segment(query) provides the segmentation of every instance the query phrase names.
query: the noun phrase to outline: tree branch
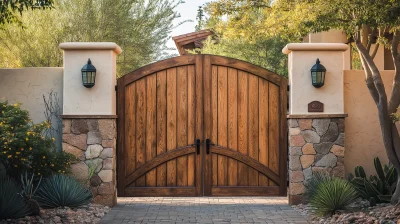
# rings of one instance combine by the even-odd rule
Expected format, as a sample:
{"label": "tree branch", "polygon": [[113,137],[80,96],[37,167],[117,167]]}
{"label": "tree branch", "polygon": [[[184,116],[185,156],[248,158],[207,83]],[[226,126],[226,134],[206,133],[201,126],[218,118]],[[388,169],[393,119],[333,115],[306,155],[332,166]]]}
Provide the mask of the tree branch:
{"label": "tree branch", "polygon": [[395,73],[394,77],[393,82],[392,92],[390,97],[388,109],[390,114],[395,113],[400,103],[400,62],[399,58],[398,47],[400,40],[400,35],[398,31],[394,33],[394,34],[391,46],[392,59],[393,59],[395,69]]}
{"label": "tree branch", "polygon": [[365,75],[366,84],[371,95],[376,105],[377,104],[379,103],[379,95],[373,81],[372,74],[372,73],[370,69],[366,63],[364,56],[359,52],[362,65],[364,69]]}
{"label": "tree branch", "polygon": [[374,59],[380,46],[380,44],[378,43],[376,43],[374,50],[371,55],[372,58]]}
{"label": "tree branch", "polygon": [[387,105],[387,97],[383,82],[379,70],[375,64],[372,57],[370,56],[368,51],[367,50],[362,44],[360,40],[358,35],[355,35],[355,43],[358,50],[365,60],[365,61],[371,72],[371,75],[373,79],[374,84],[379,95],[380,101],[379,99],[379,104],[383,103]]}

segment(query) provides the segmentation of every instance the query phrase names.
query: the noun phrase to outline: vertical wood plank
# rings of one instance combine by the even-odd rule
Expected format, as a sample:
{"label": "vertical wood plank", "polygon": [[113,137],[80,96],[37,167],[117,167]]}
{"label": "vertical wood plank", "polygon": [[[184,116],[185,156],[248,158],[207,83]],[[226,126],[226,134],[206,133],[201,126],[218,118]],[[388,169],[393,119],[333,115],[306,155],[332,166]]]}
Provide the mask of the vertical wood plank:
{"label": "vertical wood plank", "polygon": [[[191,66],[188,66],[188,98],[188,139],[187,137],[188,144],[192,144],[196,142],[195,134],[196,128],[195,123],[196,115],[196,111],[195,92],[196,88],[195,83],[195,68],[193,65],[189,65]],[[187,162],[188,186],[194,186],[195,184],[195,156],[196,155],[192,154],[187,156],[188,157]]]}
{"label": "vertical wood plank", "polygon": [[[187,96],[188,92],[187,72],[188,74],[187,66],[181,66],[177,68],[177,147],[182,147],[188,145],[188,98]],[[187,155],[177,158],[177,186],[187,186],[188,180],[187,181],[188,176],[187,171],[188,167],[187,166]]]}
{"label": "vertical wood plank", "polygon": [[[195,84],[196,88],[195,95],[196,102],[195,106],[196,116],[195,131],[196,129],[195,138],[197,139],[204,140],[206,136],[205,135],[204,126],[203,121],[204,121],[203,117],[206,113],[204,107],[203,100],[205,104],[205,92],[206,86],[203,77],[203,67],[206,56],[202,55],[196,55],[195,76]],[[204,144],[202,145],[200,155],[195,156],[196,160],[195,175],[196,195],[199,196],[204,195],[208,195],[205,192],[204,186],[207,186],[207,180],[202,178],[207,175],[207,164],[204,168],[204,165],[208,162],[204,160],[205,151],[204,148]]]}
{"label": "vertical wood plank", "polygon": [[[227,67],[222,66],[218,66],[217,85],[218,90],[217,91],[217,136],[218,142],[216,143],[220,146],[226,147],[228,146],[227,131],[227,116],[228,118],[227,109],[227,94],[228,96],[227,89]],[[227,161],[227,157],[218,155],[218,186],[226,186],[228,182],[227,180],[228,176]]]}
{"label": "vertical wood plank", "polygon": [[[145,164],[146,160],[146,116],[147,107],[146,102],[147,102],[146,98],[146,82],[147,78],[144,78],[137,81],[136,86],[136,98],[137,102],[136,115],[136,169],[140,168],[141,166]],[[145,186],[145,175],[136,180],[136,186],[141,187]]]}
{"label": "vertical wood plank", "polygon": [[135,83],[133,83],[126,87],[125,108],[125,137],[126,135],[125,142],[125,154],[126,160],[125,177],[126,177],[135,171],[136,159],[136,154],[135,137],[136,139],[135,130],[136,125],[135,120],[135,94],[136,90],[135,87]]}
{"label": "vertical wood plank", "polygon": [[[167,87],[166,70],[157,73],[157,155],[160,155],[166,152],[167,146]],[[162,164],[157,167],[157,187],[166,187],[167,166],[166,164]]]}
{"label": "vertical wood plank", "polygon": [[[212,117],[211,94],[212,88],[211,83],[212,79],[211,56],[209,55],[203,55],[203,77],[201,80],[203,83],[203,96],[204,126],[204,140],[211,139],[212,133],[212,119],[209,119]],[[205,196],[211,196],[211,188],[213,184],[212,171],[213,173],[212,166],[212,160],[211,156],[206,154],[206,148],[203,144],[202,151],[202,156],[204,159],[204,187],[203,191]],[[199,75],[201,74],[196,74]]]}
{"label": "vertical wood plank", "polygon": [[288,129],[286,116],[288,112],[287,101],[288,99],[287,86],[288,88],[287,79],[282,78],[279,89],[280,96],[279,99],[279,118],[280,122],[279,143],[279,161],[279,165],[280,187],[280,195],[287,195],[287,166],[288,148],[287,143],[288,145],[287,135],[288,137],[287,128]]}
{"label": "vertical wood plank", "polygon": [[[268,110],[269,102],[269,86],[267,81],[260,79],[259,84],[259,108],[260,106],[259,114],[259,150],[260,148],[259,155],[259,162],[269,168],[268,158],[269,152],[269,123],[268,119],[269,115],[269,108]],[[260,173],[259,176],[259,186],[268,186],[269,182],[268,178],[264,175]]]}
{"label": "vertical wood plank", "polygon": [[[172,68],[167,70],[167,151],[170,151],[176,148],[176,143],[177,139],[176,135],[177,131],[177,113],[176,115],[177,109],[177,92],[176,94],[177,89],[176,84],[177,80],[176,73],[176,68]],[[176,186],[176,158],[167,162],[167,186]]]}
{"label": "vertical wood plank", "polygon": [[[218,84],[217,80],[218,74],[218,67],[216,66],[212,66],[211,71],[211,114],[212,112],[211,121],[211,128],[210,126],[211,134],[211,138],[212,143],[216,144],[218,141],[218,137],[217,133],[218,129],[218,125],[217,121],[218,117],[218,106],[217,102],[218,88]],[[218,181],[218,155],[214,154],[212,154],[212,186],[216,186],[219,184]]]}
{"label": "vertical wood plank", "polygon": [[[279,175],[279,127],[280,123],[279,114],[279,87],[269,82],[269,95],[270,93],[269,102],[269,168],[274,172]],[[278,185],[270,180],[270,185],[275,186]]]}
{"label": "vertical wood plank", "polygon": [[[146,162],[150,161],[156,157],[157,151],[157,133],[156,135],[157,127],[156,121],[157,115],[156,113],[157,109],[156,105],[157,99],[157,74],[154,74],[147,77],[147,112],[146,127],[147,131],[146,136]],[[156,186],[157,176],[156,169],[153,169],[146,174],[146,186],[154,187]]]}
{"label": "vertical wood plank", "polygon": [[[248,75],[244,72],[238,70],[238,151],[244,155],[248,155],[248,123],[247,125],[248,117]],[[248,186],[248,166],[238,161],[238,186]]]}
{"label": "vertical wood plank", "polygon": [[[248,111],[249,109],[248,116],[248,152],[250,157],[258,161],[259,151],[259,129],[258,124],[259,120],[258,115],[259,117],[259,100],[258,77],[250,74],[248,74],[249,84],[249,100]],[[249,186],[258,186],[258,171],[254,169],[249,167]]]}
{"label": "vertical wood plank", "polygon": [[[238,112],[237,105],[237,93],[238,95],[237,86],[238,81],[237,78],[237,69],[228,68],[228,126],[228,148],[233,149],[231,150],[237,151],[238,134],[237,125],[237,118],[238,120],[237,113]],[[228,186],[237,186],[237,161],[233,159],[229,158],[228,161]]]}

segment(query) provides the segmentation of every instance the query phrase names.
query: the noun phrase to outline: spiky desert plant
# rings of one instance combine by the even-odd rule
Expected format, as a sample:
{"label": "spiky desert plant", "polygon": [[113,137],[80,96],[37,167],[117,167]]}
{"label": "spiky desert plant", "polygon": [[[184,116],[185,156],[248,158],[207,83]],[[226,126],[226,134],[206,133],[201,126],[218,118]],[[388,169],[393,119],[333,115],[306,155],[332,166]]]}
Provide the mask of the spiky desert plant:
{"label": "spiky desert plant", "polygon": [[22,190],[20,194],[25,200],[26,203],[30,209],[32,213],[32,215],[39,215],[40,213],[40,208],[39,204],[34,198],[35,194],[39,187],[42,180],[42,177],[40,177],[35,187],[34,180],[35,175],[33,174],[32,173],[31,178],[28,178],[28,174],[26,171],[25,174],[21,175],[21,186]]}
{"label": "spiky desert plant", "polygon": [[337,210],[343,210],[349,205],[357,199],[358,195],[356,190],[354,186],[346,180],[334,177],[320,183],[317,188],[310,202],[311,207],[314,213],[318,215],[330,215],[334,214]]}
{"label": "spiky desert plant", "polygon": [[78,207],[90,203],[92,198],[92,194],[90,190],[71,177],[59,174],[60,175],[55,175],[45,180],[41,185],[39,189],[35,198],[39,203],[42,207],[46,208],[65,207]]}
{"label": "spiky desert plant", "polygon": [[0,219],[19,218],[27,216],[31,214],[30,208],[26,205],[24,198],[19,195],[19,189],[15,182],[8,178],[6,179],[0,179]]}
{"label": "spiky desert plant", "polygon": [[307,181],[305,185],[306,189],[304,196],[306,197],[307,201],[309,201],[312,199],[316,192],[320,184],[327,181],[331,180],[331,178],[328,173],[324,172],[314,172],[312,177],[311,179]]}

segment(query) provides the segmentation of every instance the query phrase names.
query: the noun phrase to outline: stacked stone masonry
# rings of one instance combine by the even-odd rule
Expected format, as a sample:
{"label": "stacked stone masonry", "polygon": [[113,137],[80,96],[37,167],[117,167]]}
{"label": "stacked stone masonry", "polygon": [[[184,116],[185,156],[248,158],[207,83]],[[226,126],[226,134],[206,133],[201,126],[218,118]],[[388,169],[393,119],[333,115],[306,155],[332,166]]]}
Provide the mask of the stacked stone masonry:
{"label": "stacked stone masonry", "polygon": [[304,202],[305,185],[315,172],[325,172],[333,176],[341,177],[345,177],[344,162],[344,135],[345,131],[344,122],[344,118],[308,118],[304,119],[288,119],[289,141],[289,200],[290,204],[298,204]]}
{"label": "stacked stone masonry", "polygon": [[[63,141],[62,146],[64,151],[73,154],[77,159],[71,166],[71,174],[79,181],[87,185],[91,188],[93,194],[94,202],[100,204],[111,206],[116,205],[116,123],[115,119],[63,119]],[[90,173],[92,174],[89,179]]]}

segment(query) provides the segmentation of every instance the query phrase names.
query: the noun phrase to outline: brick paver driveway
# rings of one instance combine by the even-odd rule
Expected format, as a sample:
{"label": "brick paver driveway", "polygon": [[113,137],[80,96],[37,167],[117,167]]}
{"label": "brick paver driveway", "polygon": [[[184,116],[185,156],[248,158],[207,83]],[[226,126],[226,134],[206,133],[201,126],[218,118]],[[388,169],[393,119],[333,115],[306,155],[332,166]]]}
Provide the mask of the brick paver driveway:
{"label": "brick paver driveway", "polygon": [[172,198],[143,197],[139,198],[118,198],[118,205],[113,208],[109,213],[105,215],[101,222],[102,223],[112,224],[117,223],[174,223],[235,223],[285,223],[306,224],[307,222],[300,214],[292,209],[287,203],[287,198],[279,197],[201,197],[180,198],[174,197]]}

